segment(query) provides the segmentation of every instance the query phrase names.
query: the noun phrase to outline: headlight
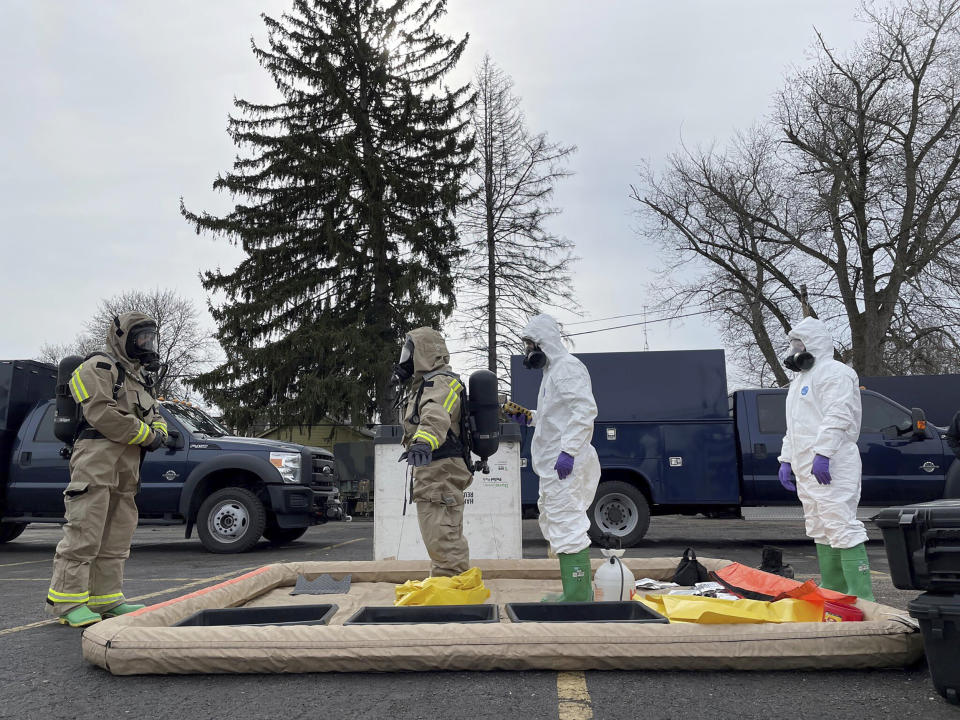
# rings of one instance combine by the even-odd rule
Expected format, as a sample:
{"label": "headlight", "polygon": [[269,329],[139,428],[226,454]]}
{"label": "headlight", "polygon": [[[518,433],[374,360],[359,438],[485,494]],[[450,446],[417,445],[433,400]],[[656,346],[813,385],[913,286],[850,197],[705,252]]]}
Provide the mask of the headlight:
{"label": "headlight", "polygon": [[283,482],[288,483],[299,483],[301,480],[301,463],[302,461],[300,453],[270,452],[270,463],[276,467],[282,478]]}

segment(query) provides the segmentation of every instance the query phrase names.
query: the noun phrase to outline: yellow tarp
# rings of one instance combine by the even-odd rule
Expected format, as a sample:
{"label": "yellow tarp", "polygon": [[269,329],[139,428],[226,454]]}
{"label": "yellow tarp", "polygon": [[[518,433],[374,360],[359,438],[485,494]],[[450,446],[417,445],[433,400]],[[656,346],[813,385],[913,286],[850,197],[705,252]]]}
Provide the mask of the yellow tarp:
{"label": "yellow tarp", "polygon": [[421,606],[482,604],[490,597],[490,591],[484,586],[480,569],[474,567],[459,575],[451,577],[431,577],[418,581],[412,580],[396,586],[396,606],[416,605]]}
{"label": "yellow tarp", "polygon": [[794,622],[822,622],[823,608],[805,600],[792,599],[784,599],[774,602],[760,601],[744,599],[732,600],[695,596],[673,595],[647,595],[642,597],[637,595],[636,600],[665,616],[672,622],[683,622],[703,624],[789,623]]}

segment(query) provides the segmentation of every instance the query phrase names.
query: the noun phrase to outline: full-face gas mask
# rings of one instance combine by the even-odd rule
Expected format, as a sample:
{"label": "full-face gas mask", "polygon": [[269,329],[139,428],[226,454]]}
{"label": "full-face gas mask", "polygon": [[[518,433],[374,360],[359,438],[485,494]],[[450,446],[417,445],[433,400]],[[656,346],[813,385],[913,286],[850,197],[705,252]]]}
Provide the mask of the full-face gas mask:
{"label": "full-face gas mask", "polygon": [[401,384],[406,382],[414,375],[414,363],[413,359],[414,349],[413,339],[408,336],[406,338],[401,351],[399,362],[395,363],[393,368],[394,372],[393,377],[395,384]]}
{"label": "full-face gas mask", "polygon": [[790,345],[789,354],[783,359],[783,365],[788,369],[795,372],[800,372],[809,370],[814,366],[815,360],[814,356],[806,350],[804,343],[800,340],[795,338],[790,340]]}
{"label": "full-face gas mask", "polygon": [[136,325],[128,331],[125,346],[125,353],[131,359],[140,362],[148,372],[155,372],[160,369],[160,362],[157,325],[151,322]]}
{"label": "full-face gas mask", "polygon": [[545,367],[547,363],[547,357],[539,345],[529,338],[523,338],[525,347],[524,351],[523,366],[527,369],[541,369]]}

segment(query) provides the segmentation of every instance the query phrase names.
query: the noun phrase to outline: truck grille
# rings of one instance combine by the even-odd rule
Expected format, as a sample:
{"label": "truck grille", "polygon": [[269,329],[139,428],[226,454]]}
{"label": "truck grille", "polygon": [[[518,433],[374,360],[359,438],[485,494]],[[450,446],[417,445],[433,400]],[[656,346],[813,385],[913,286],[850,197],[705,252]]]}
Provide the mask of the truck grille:
{"label": "truck grille", "polygon": [[334,459],[319,455],[313,454],[312,459],[312,472],[310,485],[313,489],[328,492],[338,489],[338,475]]}

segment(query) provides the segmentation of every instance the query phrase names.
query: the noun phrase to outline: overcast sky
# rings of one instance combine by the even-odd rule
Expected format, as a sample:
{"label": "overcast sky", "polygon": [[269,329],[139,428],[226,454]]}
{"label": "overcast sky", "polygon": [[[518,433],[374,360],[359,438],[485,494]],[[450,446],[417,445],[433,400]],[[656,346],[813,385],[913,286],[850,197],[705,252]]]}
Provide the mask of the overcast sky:
{"label": "overcast sky", "polygon": [[[259,101],[273,98],[273,86],[250,52],[250,37],[265,38],[260,12],[277,16],[289,7],[289,0],[168,0],[162,3],[4,0],[0,37],[0,211],[0,301],[0,359],[34,357],[43,343],[69,343],[94,312],[99,300],[133,288],[173,288],[206,309],[206,297],[198,278],[200,270],[234,265],[241,253],[224,241],[195,235],[178,213],[180,196],[194,210],[221,211],[231,203],[210,189],[216,175],[229,169],[235,151],[224,129],[233,96]],[[472,37],[457,74],[467,81],[485,51],[514,79],[531,129],[580,148],[569,168],[577,174],[558,186],[555,204],[564,209],[552,228],[576,243],[575,289],[589,318],[636,313],[655,301],[643,289],[658,264],[655,248],[639,236],[629,191],[644,160],[656,167],[680,144],[724,143],[731,134],[762,119],[790,66],[806,62],[816,26],[840,50],[849,48],[865,31],[854,19],[856,0],[478,0],[450,0],[444,31]],[[718,333],[695,317],[684,324],[649,326],[650,350],[722,347]],[[642,350],[642,327],[580,336],[577,351]],[[576,331],[621,324],[611,321],[576,326]]]}

